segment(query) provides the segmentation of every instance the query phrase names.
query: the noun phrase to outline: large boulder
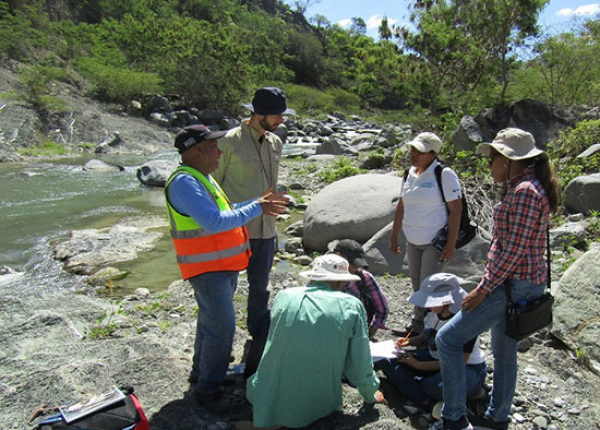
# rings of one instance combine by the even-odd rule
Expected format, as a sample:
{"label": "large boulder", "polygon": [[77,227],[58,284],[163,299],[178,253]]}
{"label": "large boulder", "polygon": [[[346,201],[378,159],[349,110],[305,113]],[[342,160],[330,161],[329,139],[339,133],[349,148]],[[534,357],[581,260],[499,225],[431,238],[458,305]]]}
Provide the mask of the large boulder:
{"label": "large boulder", "polygon": [[532,133],[538,147],[545,148],[548,143],[557,138],[560,132],[576,124],[576,117],[573,112],[560,106],[548,105],[541,102],[529,99],[523,99],[514,102],[507,106],[501,106],[482,110],[475,118],[464,117],[453,136],[453,143],[457,150],[465,150],[474,149],[479,143],[491,141],[500,130],[509,127],[516,127]]}
{"label": "large boulder", "polygon": [[340,180],[326,187],[313,198],[309,204],[304,216],[304,243],[306,248],[316,250],[324,250],[329,242],[334,239],[351,238],[363,243],[392,221],[400,190],[401,178],[389,175],[372,174],[364,174]]}
{"label": "large boulder", "polygon": [[600,258],[600,247],[596,246],[587,252],[566,271],[558,284],[553,284],[552,292],[555,297],[554,312],[554,319],[551,333],[556,336],[573,350],[588,358],[595,371],[600,373],[600,321],[598,317],[598,309],[600,309],[600,266],[598,262]]}
{"label": "large boulder", "polygon": [[565,191],[565,196],[564,207],[571,213],[588,213],[591,211],[600,211],[600,173],[590,175],[577,177],[569,183]]}
{"label": "large boulder", "polygon": [[166,182],[171,173],[176,169],[179,163],[174,160],[151,160],[137,169],[136,174],[139,181],[144,185],[158,187],[166,187]]}
{"label": "large boulder", "polygon": [[134,260],[138,258],[138,253],[152,250],[163,234],[155,229],[167,227],[167,222],[164,217],[154,216],[147,217],[134,217],[124,220],[119,224],[107,228],[97,229],[89,229],[72,231],[70,239],[56,245],[54,249],[54,258],[64,262],[65,269],[72,273],[88,275],[95,273],[99,268],[121,262]]}
{"label": "large boulder", "polygon": [[[399,235],[399,244],[402,251],[400,254],[393,254],[389,249],[390,237],[393,223],[391,223],[375,234],[368,242],[363,245],[370,271],[374,274],[378,275],[388,273],[393,275],[400,274],[409,275],[408,268],[408,262],[406,258],[406,239],[402,231]],[[489,247],[489,242],[477,234],[474,239],[468,244],[462,248],[456,251],[453,261],[444,270],[463,278],[481,276],[485,265],[486,254]]]}

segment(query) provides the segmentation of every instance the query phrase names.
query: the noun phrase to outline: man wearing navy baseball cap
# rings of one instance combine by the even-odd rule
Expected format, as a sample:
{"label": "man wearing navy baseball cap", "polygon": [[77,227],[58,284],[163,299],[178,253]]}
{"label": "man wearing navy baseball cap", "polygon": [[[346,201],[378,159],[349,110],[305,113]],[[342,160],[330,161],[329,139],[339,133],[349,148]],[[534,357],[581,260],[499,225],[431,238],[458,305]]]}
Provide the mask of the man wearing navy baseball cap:
{"label": "man wearing navy baseball cap", "polygon": [[[277,191],[278,174],[283,144],[280,138],[274,133],[283,122],[286,115],[295,115],[295,111],[288,108],[286,96],[283,90],[275,87],[262,87],[255,92],[252,102],[242,105],[251,112],[250,118],[243,120],[240,126],[228,131],[227,135],[219,140],[219,147],[223,152],[220,165],[213,175],[233,202],[245,201],[270,189]],[[268,289],[269,277],[276,248],[276,235],[275,218],[260,216],[250,221],[246,226],[249,232],[252,254],[247,271],[249,286],[247,321],[248,330],[255,341],[263,342],[268,331],[269,318],[268,303],[269,293]],[[246,377],[253,370],[246,363]]]}
{"label": "man wearing navy baseball cap", "polygon": [[175,139],[175,146],[181,155],[182,164],[169,177],[165,191],[170,231],[182,277],[191,283],[199,307],[192,369],[189,380],[194,387],[194,396],[206,410],[215,414],[227,414],[230,409],[230,401],[221,397],[220,386],[225,382],[236,324],[233,296],[237,286],[238,272],[246,268],[250,257],[248,234],[244,226],[250,219],[266,216],[274,219],[277,215],[285,212],[286,201],[281,194],[261,193],[241,204],[231,204],[227,196],[210,174],[218,167],[221,155],[217,142],[226,132],[213,132],[203,125],[193,125],[180,130]]}

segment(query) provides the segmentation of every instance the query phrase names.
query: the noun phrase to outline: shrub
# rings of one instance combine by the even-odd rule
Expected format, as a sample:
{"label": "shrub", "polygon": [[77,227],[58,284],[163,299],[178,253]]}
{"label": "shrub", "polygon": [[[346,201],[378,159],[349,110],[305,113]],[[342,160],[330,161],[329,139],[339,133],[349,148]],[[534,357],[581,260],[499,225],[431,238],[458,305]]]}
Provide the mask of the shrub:
{"label": "shrub", "polygon": [[148,94],[160,92],[162,81],[155,73],[138,72],[133,70],[105,65],[92,58],[83,59],[78,62],[78,67],[82,74],[92,82],[93,86],[89,93],[102,100],[112,101],[125,104],[132,98],[141,94]]}
{"label": "shrub", "polygon": [[31,156],[36,157],[41,156],[45,157],[50,156],[66,155],[70,152],[67,148],[57,143],[51,141],[47,141],[29,147],[17,149],[19,154],[25,156]]}
{"label": "shrub", "polygon": [[357,168],[348,157],[336,157],[331,166],[323,169],[317,175],[324,183],[329,184],[344,178],[354,176],[365,172],[365,170]]}
{"label": "shrub", "polygon": [[577,158],[578,155],[594,144],[598,143],[598,136],[600,136],[600,120],[587,120],[578,123],[575,127],[562,132],[558,140],[552,143],[548,150],[548,154],[553,162],[560,184],[563,189],[576,177],[600,171],[600,154],[596,153],[587,157]]}

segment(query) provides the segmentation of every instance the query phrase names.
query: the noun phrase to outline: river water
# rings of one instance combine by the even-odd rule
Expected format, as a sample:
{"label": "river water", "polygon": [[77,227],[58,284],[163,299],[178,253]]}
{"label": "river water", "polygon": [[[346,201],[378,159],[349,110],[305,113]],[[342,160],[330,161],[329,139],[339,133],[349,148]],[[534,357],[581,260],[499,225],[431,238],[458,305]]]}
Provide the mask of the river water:
{"label": "river water", "polygon": [[[0,296],[12,295],[65,288],[80,289],[85,286],[85,280],[64,271],[61,264],[52,258],[53,243],[68,238],[71,230],[108,227],[125,216],[165,215],[163,190],[143,186],[136,178],[136,168],[153,157],[111,156],[95,157],[109,163],[123,166],[125,170],[118,172],[86,172],[82,167],[90,157],[81,156],[50,161],[30,161],[26,163],[0,163],[0,219],[3,223],[0,238],[0,266],[8,267],[15,272],[0,276]],[[158,244],[155,252],[143,253],[138,261],[120,264],[124,269],[131,271],[131,275],[119,282],[117,294],[122,294],[142,285],[153,290],[166,288],[171,281],[179,277],[166,229],[164,237]],[[151,285],[147,285],[148,277],[143,275],[149,267],[155,275]],[[176,153],[158,155],[154,158],[164,158],[177,157]]]}

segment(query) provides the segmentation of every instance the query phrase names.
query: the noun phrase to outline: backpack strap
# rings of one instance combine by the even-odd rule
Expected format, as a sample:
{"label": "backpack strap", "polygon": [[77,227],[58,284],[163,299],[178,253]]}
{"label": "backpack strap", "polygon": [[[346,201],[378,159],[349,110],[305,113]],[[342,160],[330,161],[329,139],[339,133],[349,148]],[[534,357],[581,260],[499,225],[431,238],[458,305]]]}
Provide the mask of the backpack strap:
{"label": "backpack strap", "polygon": [[450,167],[440,164],[439,165],[435,167],[434,172],[437,182],[442,198],[443,202],[447,204],[443,190],[442,177],[442,173],[445,168]]}

